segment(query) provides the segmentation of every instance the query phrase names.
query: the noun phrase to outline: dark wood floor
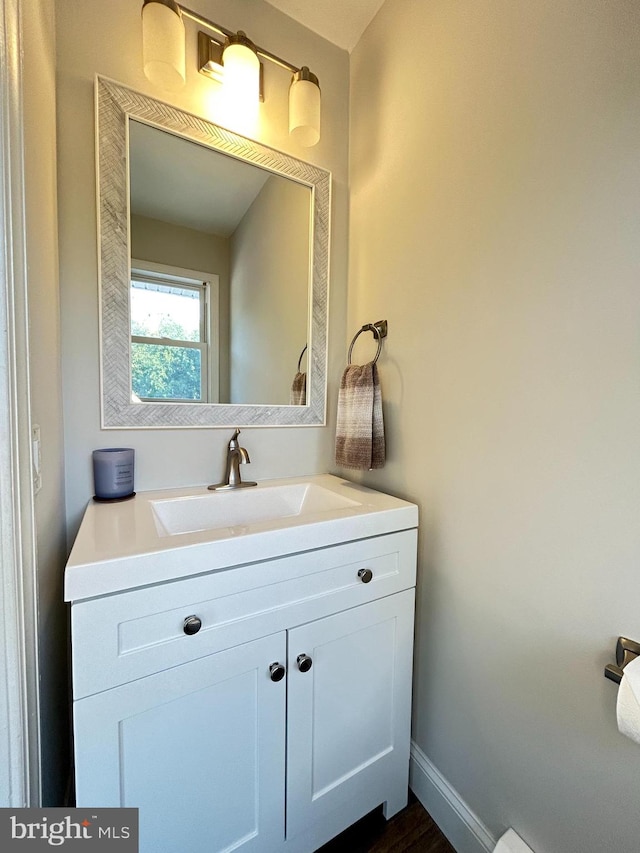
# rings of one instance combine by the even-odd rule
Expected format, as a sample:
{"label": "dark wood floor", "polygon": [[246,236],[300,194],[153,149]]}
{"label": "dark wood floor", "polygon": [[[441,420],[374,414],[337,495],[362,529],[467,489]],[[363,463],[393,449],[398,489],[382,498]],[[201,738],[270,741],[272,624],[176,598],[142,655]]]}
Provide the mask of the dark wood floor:
{"label": "dark wood floor", "polygon": [[456,853],[453,848],[415,797],[410,795],[409,805],[387,822],[383,817],[381,809],[376,810],[351,827],[335,839],[322,847],[317,853]]}

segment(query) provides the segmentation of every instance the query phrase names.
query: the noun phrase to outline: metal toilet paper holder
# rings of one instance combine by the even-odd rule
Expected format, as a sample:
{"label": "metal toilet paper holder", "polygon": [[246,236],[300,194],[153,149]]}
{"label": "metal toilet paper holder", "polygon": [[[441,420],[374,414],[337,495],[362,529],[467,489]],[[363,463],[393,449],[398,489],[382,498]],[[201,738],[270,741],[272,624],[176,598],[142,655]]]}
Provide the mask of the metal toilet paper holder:
{"label": "metal toilet paper holder", "polygon": [[640,644],[634,641],[624,637],[619,637],[616,646],[616,661],[617,665],[611,664],[607,664],[604,669],[604,676],[618,684],[620,684],[623,674],[624,667],[633,660],[640,655]]}

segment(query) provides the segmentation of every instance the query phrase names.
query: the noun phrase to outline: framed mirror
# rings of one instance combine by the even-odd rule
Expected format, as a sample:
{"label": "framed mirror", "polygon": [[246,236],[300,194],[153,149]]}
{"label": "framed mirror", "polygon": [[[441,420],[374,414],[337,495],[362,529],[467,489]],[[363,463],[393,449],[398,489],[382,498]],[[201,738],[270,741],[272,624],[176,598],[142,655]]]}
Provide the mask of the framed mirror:
{"label": "framed mirror", "polygon": [[327,321],[330,197],[330,173],[98,76],[96,81],[102,428],[150,428],[324,425],[326,405]]}

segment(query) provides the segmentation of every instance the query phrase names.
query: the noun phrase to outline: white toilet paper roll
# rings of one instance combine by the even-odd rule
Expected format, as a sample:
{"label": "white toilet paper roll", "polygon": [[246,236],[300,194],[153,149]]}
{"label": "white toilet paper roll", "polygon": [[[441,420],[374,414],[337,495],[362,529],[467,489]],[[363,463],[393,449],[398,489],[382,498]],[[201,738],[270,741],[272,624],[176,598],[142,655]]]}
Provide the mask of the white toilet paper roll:
{"label": "white toilet paper roll", "polygon": [[618,691],[616,710],[618,728],[621,733],[640,744],[640,655],[623,668],[623,676]]}
{"label": "white toilet paper roll", "polygon": [[493,853],[533,853],[533,850],[518,836],[513,829],[510,829],[499,839]]}

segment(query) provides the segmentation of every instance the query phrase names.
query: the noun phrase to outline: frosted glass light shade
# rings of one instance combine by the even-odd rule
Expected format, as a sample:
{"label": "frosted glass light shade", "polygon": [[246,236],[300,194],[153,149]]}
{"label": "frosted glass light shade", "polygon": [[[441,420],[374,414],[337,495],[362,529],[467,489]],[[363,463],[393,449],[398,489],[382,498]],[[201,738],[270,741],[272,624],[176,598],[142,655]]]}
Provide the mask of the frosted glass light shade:
{"label": "frosted glass light shade", "polygon": [[179,7],[174,3],[167,4],[158,0],[147,0],[142,10],[143,46],[143,65],[145,74],[149,80],[160,88],[168,90],[176,90],[185,84],[185,31]]}
{"label": "frosted glass light shade", "polygon": [[231,43],[226,46],[223,52],[223,63],[224,75],[223,80],[224,96],[229,102],[233,102],[238,106],[247,106],[252,107],[258,104],[260,91],[260,61],[254,50],[242,43]]}
{"label": "frosted glass light shade", "polygon": [[290,87],[289,98],[289,133],[302,147],[311,147],[319,141],[320,136],[321,94],[317,78],[305,67],[295,74]]}

